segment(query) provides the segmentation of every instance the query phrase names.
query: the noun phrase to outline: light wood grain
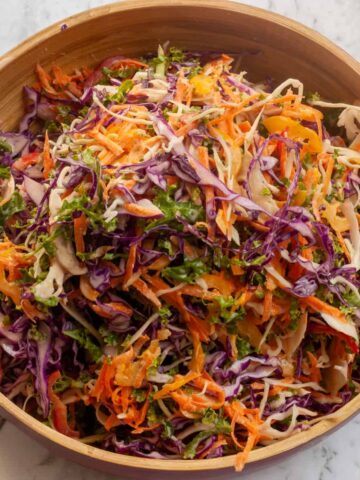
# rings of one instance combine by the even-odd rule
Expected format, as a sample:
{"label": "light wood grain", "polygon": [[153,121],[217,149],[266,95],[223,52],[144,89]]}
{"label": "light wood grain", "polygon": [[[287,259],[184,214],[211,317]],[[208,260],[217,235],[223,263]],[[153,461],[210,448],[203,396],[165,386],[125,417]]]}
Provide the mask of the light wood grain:
{"label": "light wood grain", "polygon": [[[134,56],[155,50],[158,44],[169,40],[173,45],[195,50],[213,50],[229,52],[239,52],[248,51],[252,53],[243,57],[243,66],[249,73],[249,80],[258,80],[271,76],[278,82],[289,77],[300,78],[308,91],[318,91],[329,99],[350,102],[360,98],[360,65],[342,50],[317,33],[289,19],[258,9],[226,1],[210,0],[197,1],[189,0],[151,1],[135,0],[101,7],[69,18],[50,27],[33,36],[0,58],[0,129],[14,129],[22,113],[21,91],[24,84],[32,83],[34,64],[39,61],[45,68],[55,61],[67,70],[77,66],[95,64],[107,56],[122,54]],[[6,416],[51,448],[80,463],[115,474],[120,472],[137,479],[143,470],[147,470],[146,478],[162,478],[160,471],[206,471],[204,478],[209,479],[221,475],[222,469],[231,467],[235,461],[233,456],[207,460],[179,461],[168,461],[138,458],[116,454],[88,446],[64,436],[36,421],[0,394],[0,408]],[[307,431],[295,435],[290,438],[251,452],[250,463],[272,458],[316,439],[343,423],[359,410],[360,400],[358,396],[341,409],[333,418],[324,420]],[[61,32],[62,23],[67,23],[68,29]]]}

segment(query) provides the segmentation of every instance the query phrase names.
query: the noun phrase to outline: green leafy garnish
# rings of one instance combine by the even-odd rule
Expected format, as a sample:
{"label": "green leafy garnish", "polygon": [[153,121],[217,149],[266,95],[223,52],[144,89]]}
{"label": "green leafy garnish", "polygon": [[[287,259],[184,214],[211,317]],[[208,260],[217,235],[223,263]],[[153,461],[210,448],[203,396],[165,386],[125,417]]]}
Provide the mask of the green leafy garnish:
{"label": "green leafy garnish", "polygon": [[166,324],[167,324],[168,320],[171,315],[171,311],[169,307],[165,305],[158,310],[158,312],[161,323]]}
{"label": "green leafy garnish", "polygon": [[156,74],[164,75],[169,66],[173,62],[180,62],[184,60],[184,55],[183,51],[174,47],[170,47],[168,55],[165,54],[161,48],[157,56],[152,58],[149,63],[152,68],[154,69]]}
{"label": "green leafy garnish", "polygon": [[37,342],[41,342],[45,340],[46,340],[46,338],[45,334],[38,329],[37,325],[33,324],[31,327],[28,334],[31,339]]}
{"label": "green leafy garnish", "polygon": [[101,167],[100,163],[98,159],[90,149],[86,149],[82,154],[82,159],[85,164],[95,172],[97,176],[99,176],[101,171]]}
{"label": "green leafy garnish", "polygon": [[117,92],[113,95],[110,98],[111,101],[114,101],[118,103],[123,103],[126,97],[126,94],[133,88],[134,84],[131,79],[128,79],[123,81],[121,85],[117,88]]}
{"label": "green leafy garnish", "polygon": [[117,347],[121,342],[118,334],[108,329],[104,326],[102,326],[98,329],[100,334],[103,338],[105,344],[113,347]]}
{"label": "green leafy garnish", "polygon": [[47,298],[43,298],[34,294],[35,300],[40,303],[47,307],[53,307],[57,306],[59,302],[59,298],[54,296]]}
{"label": "green leafy garnish", "polygon": [[202,67],[199,65],[198,65],[194,67],[191,67],[190,72],[189,70],[188,78],[190,78],[190,79],[198,75],[203,71],[203,67]]}
{"label": "green leafy garnish", "polygon": [[183,456],[184,459],[192,459],[195,457],[197,449],[200,443],[207,438],[213,434],[213,432],[211,431],[203,431],[199,433],[189,442],[184,451]]}
{"label": "green leafy garnish", "polygon": [[137,402],[141,403],[145,401],[147,393],[146,390],[138,389],[134,388],[131,393],[131,397],[133,397]]}
{"label": "green leafy garnish", "polygon": [[298,301],[294,298],[291,298],[290,308],[289,312],[290,318],[289,330],[296,330],[298,326],[299,320],[301,316],[301,310],[300,310]]}
{"label": "green leafy garnish", "polygon": [[5,165],[0,165],[0,178],[3,179],[9,179],[11,174],[10,167],[4,166]]}
{"label": "green leafy garnish", "polygon": [[56,393],[60,393],[66,390],[70,387],[72,382],[70,377],[62,376],[59,378],[58,378],[52,388],[53,392]]}
{"label": "green leafy garnish", "polygon": [[78,329],[70,330],[63,331],[65,335],[77,341],[80,346],[81,347],[88,351],[94,362],[98,363],[101,358],[102,358],[103,354],[102,350],[99,346],[95,344],[91,336],[84,330]]}
{"label": "green leafy garnish", "polygon": [[163,414],[162,412],[157,405],[157,402],[151,401],[146,415],[149,425],[152,425],[159,422],[160,421]]}
{"label": "green leafy garnish", "polygon": [[10,144],[3,138],[0,138],[0,153],[10,153],[12,152],[12,148]]}
{"label": "green leafy garnish", "polygon": [[26,206],[25,202],[19,192],[15,191],[12,196],[10,200],[2,206],[0,208],[0,231],[2,231],[4,227],[6,221],[14,215],[24,210]]}
{"label": "green leafy garnish", "polygon": [[349,289],[347,292],[341,294],[346,302],[352,307],[360,308],[360,301],[358,297],[355,292]]}
{"label": "green leafy garnish", "polygon": [[112,78],[128,79],[133,77],[138,70],[136,67],[128,67],[115,70],[111,69],[107,67],[103,67],[102,70],[103,74],[105,75],[107,79]]}
{"label": "green leafy garnish", "polygon": [[147,230],[161,224],[166,224],[175,220],[178,215],[189,222],[194,223],[204,218],[204,209],[202,205],[197,204],[191,200],[182,202],[176,201],[173,196],[177,188],[174,184],[166,191],[160,190],[152,202],[162,211],[164,215],[161,219],[150,222],[146,227]]}
{"label": "green leafy garnish", "polygon": [[161,275],[172,280],[176,280],[181,282],[190,283],[194,283],[196,279],[209,271],[209,267],[205,264],[203,260],[199,259],[190,260],[185,258],[183,264],[178,266],[165,268]]}
{"label": "green leafy garnish", "polygon": [[233,307],[235,303],[235,299],[231,296],[227,297],[222,296],[218,296],[213,299],[218,303],[218,311],[209,319],[212,323],[225,325],[229,333],[236,333],[236,326],[237,322],[242,320],[246,314],[244,307],[238,307],[234,311],[232,307]]}
{"label": "green leafy garnish", "polygon": [[171,422],[167,420],[165,420],[162,422],[163,428],[163,432],[162,430],[161,436],[163,439],[167,439],[172,437],[174,433],[174,428]]}
{"label": "green leafy garnish", "polygon": [[55,229],[51,234],[39,234],[36,241],[36,251],[39,251],[42,247],[50,257],[54,256],[56,252],[56,247],[54,241],[58,236],[62,233],[60,228]]}
{"label": "green leafy garnish", "polygon": [[68,118],[71,111],[71,107],[67,105],[58,105],[57,104],[56,109],[58,113],[62,118],[63,121],[68,121]]}
{"label": "green leafy garnish", "polygon": [[243,338],[238,336],[236,339],[236,345],[238,353],[238,359],[241,359],[253,352],[253,348],[247,340]]}
{"label": "green leafy garnish", "polygon": [[231,426],[227,419],[224,418],[221,411],[217,412],[211,408],[207,408],[202,419],[202,423],[205,425],[212,426],[215,433],[222,434],[231,434]]}
{"label": "green leafy garnish", "polygon": [[319,101],[321,100],[321,96],[320,95],[318,92],[308,92],[305,97],[306,101],[311,103],[312,102]]}
{"label": "green leafy garnish", "polygon": [[261,195],[266,196],[272,196],[271,190],[267,187],[264,187],[261,192]]}
{"label": "green leafy garnish", "polygon": [[91,227],[95,229],[102,227],[108,231],[112,231],[116,229],[117,221],[116,217],[110,221],[106,221],[103,216],[104,212],[104,205],[99,201],[96,203],[91,203],[87,195],[83,194],[70,200],[71,201],[65,199],[61,208],[58,214],[58,221],[68,221],[73,219],[73,215],[77,212],[81,212],[85,214],[90,223]]}
{"label": "green leafy garnish", "polygon": [[231,262],[233,265],[237,265],[241,267],[248,267],[260,265],[265,261],[266,257],[265,255],[261,255],[261,256],[256,257],[252,260],[248,261],[241,259],[239,259],[235,258],[231,260]]}

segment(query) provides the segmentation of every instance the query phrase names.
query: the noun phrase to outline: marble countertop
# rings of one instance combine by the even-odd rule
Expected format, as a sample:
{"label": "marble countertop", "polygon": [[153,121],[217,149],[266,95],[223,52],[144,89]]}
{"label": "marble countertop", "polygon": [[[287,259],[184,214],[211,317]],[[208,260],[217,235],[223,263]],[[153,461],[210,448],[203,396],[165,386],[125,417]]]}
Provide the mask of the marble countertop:
{"label": "marble countertop", "polygon": [[[350,480],[360,480],[360,459],[359,454],[360,440],[360,415],[350,423],[312,447],[254,474],[244,472],[240,479],[245,480],[261,480],[267,478],[279,480],[336,480],[342,478]],[[52,455],[9,423],[0,420],[0,480],[61,480],[65,478],[72,480],[111,480],[108,476],[97,472],[91,471]],[[360,61],[360,30],[359,26],[360,14],[360,0],[244,0],[242,2],[271,10],[295,19],[317,30],[335,42]],[[2,22],[0,33],[0,55],[30,35],[56,21],[85,9],[109,3],[109,0],[0,0],[0,11]],[[240,477],[234,473],[227,476],[225,480],[233,480]]]}

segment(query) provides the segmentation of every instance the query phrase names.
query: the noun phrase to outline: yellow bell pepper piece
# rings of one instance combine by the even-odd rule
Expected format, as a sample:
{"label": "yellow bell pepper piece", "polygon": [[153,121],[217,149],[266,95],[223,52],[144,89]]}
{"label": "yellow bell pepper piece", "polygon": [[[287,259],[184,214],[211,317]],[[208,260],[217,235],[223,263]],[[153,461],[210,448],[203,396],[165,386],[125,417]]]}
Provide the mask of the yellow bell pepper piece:
{"label": "yellow bell pepper piece", "polygon": [[196,96],[205,96],[211,93],[211,92],[214,88],[215,83],[214,82],[214,81],[211,77],[200,74],[195,76],[190,79],[190,83],[194,88],[194,92]]}
{"label": "yellow bell pepper piece", "polygon": [[322,150],[322,142],[316,132],[309,128],[303,126],[298,122],[294,120],[284,116],[278,115],[280,116],[275,116],[269,117],[263,120],[263,124],[269,133],[279,133],[286,130],[289,138],[296,140],[304,141],[308,148],[307,150],[312,153],[320,153]]}
{"label": "yellow bell pepper piece", "polygon": [[325,210],[322,211],[321,215],[326,218],[329,223],[334,230],[341,233],[348,231],[350,227],[349,221],[344,217],[338,216],[337,212],[339,205],[338,203],[334,203],[330,204],[324,199],[322,199],[322,204],[325,205]]}
{"label": "yellow bell pepper piece", "polygon": [[306,190],[298,190],[296,194],[294,195],[293,202],[296,206],[302,206],[305,202],[308,197],[308,194]]}

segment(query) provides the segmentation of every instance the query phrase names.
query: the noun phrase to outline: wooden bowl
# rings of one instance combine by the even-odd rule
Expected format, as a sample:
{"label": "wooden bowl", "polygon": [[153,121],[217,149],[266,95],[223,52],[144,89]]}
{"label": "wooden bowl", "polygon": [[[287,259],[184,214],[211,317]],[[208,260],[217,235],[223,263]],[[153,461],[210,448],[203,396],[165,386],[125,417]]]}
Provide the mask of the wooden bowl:
{"label": "wooden bowl", "polygon": [[[249,52],[243,58],[243,66],[249,73],[249,80],[263,79],[270,76],[277,82],[289,77],[299,78],[304,82],[307,91],[317,91],[329,99],[350,102],[360,98],[360,65],[342,50],[317,33],[291,20],[266,11],[223,0],[163,0],[131,0],[94,9],[69,18],[50,27],[33,36],[5,55],[0,58],[0,130],[15,128],[22,112],[22,87],[33,81],[34,64],[39,61],[45,68],[55,61],[66,69],[81,65],[95,64],[106,57],[118,54],[133,56],[156,50],[158,44],[167,41],[176,46],[196,50],[214,50],[228,52]],[[35,420],[0,393],[0,405],[1,413],[57,453],[86,466],[99,469],[123,477],[138,478],[145,474],[148,479],[167,478],[170,470],[176,478],[183,478],[183,471],[191,472],[193,478],[218,478],[234,465],[234,456],[204,460],[179,460],[173,461],[138,458],[104,451],[66,437]],[[331,418],[325,419],[308,430],[266,447],[251,452],[249,464],[257,465],[317,439],[342,424],[358,411],[360,404],[358,395]]]}

